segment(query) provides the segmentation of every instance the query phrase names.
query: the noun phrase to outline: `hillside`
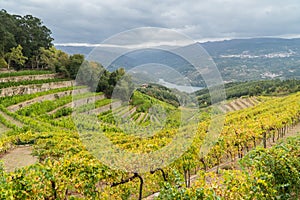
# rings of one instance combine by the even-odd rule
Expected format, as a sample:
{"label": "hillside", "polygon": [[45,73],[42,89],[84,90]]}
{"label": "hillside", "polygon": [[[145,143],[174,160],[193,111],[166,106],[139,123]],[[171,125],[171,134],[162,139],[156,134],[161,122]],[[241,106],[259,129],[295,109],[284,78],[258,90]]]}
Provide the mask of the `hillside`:
{"label": "hillside", "polygon": [[252,39],[239,39],[220,42],[204,43],[203,46],[212,56],[218,67],[225,81],[238,81],[270,79],[276,78],[283,79],[289,79],[294,78],[299,79],[299,61],[300,51],[299,47],[300,43],[300,39],[290,39],[268,38],[256,38]]}
{"label": "hillside", "polygon": [[[238,39],[214,42],[199,43],[209,54],[213,59],[217,66],[225,82],[249,81],[254,80],[265,80],[277,78],[280,79],[299,79],[300,75],[299,66],[300,48],[300,39],[261,38],[254,38],[250,39]],[[137,66],[143,63],[150,63],[148,62],[165,64],[190,78],[191,84],[194,86],[206,86],[201,77],[194,77],[189,72],[191,69],[191,65],[166,51],[157,51],[144,49],[137,52],[133,52],[119,58],[114,64],[119,67],[122,66],[127,70],[132,67]],[[61,46],[57,45],[56,47],[71,53],[82,53],[87,56],[94,48],[88,47],[81,47]],[[180,80],[172,79],[167,81],[175,83]]]}
{"label": "hillside", "polygon": [[[170,89],[157,85],[151,85],[134,92],[127,104],[116,98],[108,99],[103,92],[90,92],[87,87],[70,85],[56,87],[57,83],[70,81],[55,77],[51,72],[16,72],[12,77],[1,74],[0,83],[2,90],[13,87],[22,92],[11,96],[6,94],[0,98],[0,150],[5,170],[0,170],[0,193],[5,198],[22,199],[40,197],[52,199],[62,198],[93,199],[138,199],[160,191],[158,199],[169,199],[180,198],[184,195],[211,197],[211,195],[226,199],[230,191],[231,196],[247,196],[250,188],[257,187],[257,193],[253,194],[253,198],[275,197],[279,195],[283,197],[294,196],[298,190],[299,162],[294,156],[299,154],[298,139],[291,139],[287,142],[269,150],[269,144],[289,135],[292,127],[298,127],[300,110],[298,84],[295,80],[284,82],[279,81],[231,84],[226,85],[227,90],[239,95],[242,88],[258,85],[263,89],[250,96],[222,102],[216,110],[208,106],[199,110],[194,107],[178,106]],[[211,114],[217,118],[225,117],[223,127],[219,137],[212,143],[208,140],[210,119]],[[236,165],[228,171],[217,170],[224,179],[216,179],[209,170],[229,161],[234,161],[241,158],[246,171],[236,169]],[[163,161],[169,161],[165,167],[155,162],[146,162],[148,157],[141,157],[138,163],[131,155],[150,155],[161,150],[165,150],[163,154],[158,154],[158,160],[163,156]],[[114,154],[110,144],[127,153],[122,159],[108,165]],[[280,155],[286,155],[290,163],[280,162],[280,166],[272,165],[273,159],[281,159]],[[135,167],[139,162],[150,164],[143,172],[134,172]],[[237,185],[229,178],[238,174],[241,192],[234,192]],[[204,146],[212,148],[204,155],[199,157],[199,149]],[[259,161],[260,153],[266,156],[266,165]],[[116,170],[113,166],[125,166],[129,171]],[[33,88],[34,85],[40,85],[37,90],[28,90],[19,88]],[[101,157],[97,160],[98,154],[108,156],[108,161]],[[54,84],[44,90],[41,84]],[[257,175],[246,180],[247,173]],[[216,191],[212,184],[221,182]],[[267,184],[266,188],[259,187],[261,182]],[[264,180],[264,173],[269,173],[269,178]],[[197,95],[206,95],[202,90]],[[270,86],[274,86],[274,90],[267,90]],[[183,145],[183,139],[190,143]],[[21,154],[26,157],[26,163],[22,158]],[[207,181],[203,182],[203,177],[207,177]],[[267,155],[274,156],[268,160]],[[98,153],[91,154],[96,149]],[[172,156],[167,156],[170,150]],[[268,171],[268,166],[274,166]],[[300,131],[293,131],[294,135]],[[290,174],[286,178],[283,174]],[[285,152],[279,151],[280,147]],[[248,95],[244,94],[232,97]],[[280,176],[276,173],[280,170]],[[259,95],[269,95],[264,97]]]}
{"label": "hillside", "polygon": [[[300,3],[239,1],[193,2],[119,1],[51,1],[0,1],[4,8],[0,10],[0,199],[6,200],[143,200],[300,200],[300,39],[266,38],[237,39],[200,43],[190,38],[239,38],[269,35],[276,36],[297,35],[299,17],[297,13]],[[53,28],[53,35],[48,26]]]}
{"label": "hillside", "polygon": [[[228,83],[224,85],[226,93],[226,99],[233,99],[243,97],[248,97],[260,95],[267,96],[280,96],[300,91],[300,81],[295,79],[289,80],[284,80],[274,79],[276,80],[258,81],[238,82]],[[195,94],[197,97],[200,106],[206,106],[211,104],[209,90],[207,89],[201,89],[203,90],[196,91]]]}

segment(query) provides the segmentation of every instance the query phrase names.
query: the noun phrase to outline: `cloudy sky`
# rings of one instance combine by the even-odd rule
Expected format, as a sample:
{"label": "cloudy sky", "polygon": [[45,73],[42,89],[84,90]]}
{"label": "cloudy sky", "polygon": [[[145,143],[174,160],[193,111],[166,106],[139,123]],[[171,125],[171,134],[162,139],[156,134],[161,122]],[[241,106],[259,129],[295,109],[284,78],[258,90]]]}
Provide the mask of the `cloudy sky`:
{"label": "cloudy sky", "polygon": [[86,0],[0,0],[0,8],[6,10],[10,13],[22,15],[30,14],[42,19],[45,25],[52,30],[53,36],[56,44],[63,43],[89,43],[93,44],[98,43],[113,35],[126,30],[141,27],[160,27],[173,29],[190,37],[198,41],[227,39],[232,38],[265,37],[300,37],[300,1],[298,0],[195,0]]}

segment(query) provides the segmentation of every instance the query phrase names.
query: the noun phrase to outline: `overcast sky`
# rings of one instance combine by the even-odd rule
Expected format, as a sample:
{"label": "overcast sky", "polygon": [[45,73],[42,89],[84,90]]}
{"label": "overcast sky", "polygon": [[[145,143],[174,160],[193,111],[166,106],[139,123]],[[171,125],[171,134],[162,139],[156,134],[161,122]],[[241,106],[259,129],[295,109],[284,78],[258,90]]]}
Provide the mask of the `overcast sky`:
{"label": "overcast sky", "polygon": [[198,41],[213,40],[228,38],[237,38],[260,37],[273,36],[296,37],[300,37],[300,0],[294,0],[198,0],[128,0],[124,1],[120,0],[12,0],[0,0],[0,8],[6,10],[10,13],[22,15],[30,14],[42,19],[45,25],[51,29],[54,39],[54,43],[99,43],[110,36],[129,29],[141,27],[161,27],[174,29]]}

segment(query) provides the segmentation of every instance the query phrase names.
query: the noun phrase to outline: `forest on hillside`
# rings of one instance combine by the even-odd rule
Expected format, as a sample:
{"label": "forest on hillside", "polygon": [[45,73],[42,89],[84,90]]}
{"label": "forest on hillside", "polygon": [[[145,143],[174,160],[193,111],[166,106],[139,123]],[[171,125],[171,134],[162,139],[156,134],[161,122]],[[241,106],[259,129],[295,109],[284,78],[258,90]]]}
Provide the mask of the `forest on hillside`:
{"label": "forest on hillside", "polygon": [[[92,86],[92,90],[97,92],[102,91],[109,97],[112,93],[113,89],[117,82],[125,73],[123,69],[117,69],[112,72],[105,70],[101,64],[93,61],[86,61],[83,54],[76,54],[70,55],[60,50],[56,49],[52,43],[51,30],[46,27],[40,19],[31,15],[20,16],[7,13],[5,10],[0,10],[0,69],[13,70],[47,70],[62,75],[64,78],[75,79],[81,66],[82,66],[81,74],[85,72],[86,79],[77,80],[79,84],[86,84]],[[24,74],[25,76],[27,72],[19,72]],[[11,76],[15,73],[13,72]]]}
{"label": "forest on hillside", "polygon": [[57,73],[61,73],[65,75],[65,77],[75,79],[77,73],[80,66],[84,60],[84,55],[78,54],[69,55],[61,50],[57,50],[52,43],[53,39],[51,36],[51,30],[44,25],[41,19],[38,18],[31,15],[20,16],[20,15],[9,14],[7,11],[2,9],[0,12],[0,70],[3,69],[22,70],[26,69],[49,70]]}

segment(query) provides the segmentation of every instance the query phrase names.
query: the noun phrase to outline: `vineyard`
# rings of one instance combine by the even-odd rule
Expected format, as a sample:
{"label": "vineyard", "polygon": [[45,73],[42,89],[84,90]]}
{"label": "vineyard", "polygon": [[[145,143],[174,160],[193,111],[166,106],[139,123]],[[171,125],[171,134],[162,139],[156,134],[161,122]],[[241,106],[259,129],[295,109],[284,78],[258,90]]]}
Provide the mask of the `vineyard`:
{"label": "vineyard", "polygon": [[[217,105],[216,108],[209,106],[198,109],[187,107],[179,107],[176,101],[149,95],[145,92],[135,91],[129,104],[117,99],[109,99],[101,92],[95,93],[82,86],[75,86],[74,82],[47,71],[22,71],[0,74],[0,157],[2,161],[0,168],[0,195],[2,199],[155,199],[300,199],[300,139],[297,129],[291,138],[286,136],[298,126],[300,121],[300,92],[275,97],[253,96],[228,100]],[[109,166],[97,159],[86,142],[81,139],[86,136],[97,142],[97,134],[101,131],[112,144],[130,154],[149,154],[166,147],[173,142],[180,129],[183,135],[194,132],[188,147],[180,157],[172,160],[171,164],[163,167],[152,166],[147,172],[125,171]],[[218,138],[214,141],[208,140],[212,112],[217,117],[225,116],[224,125]],[[207,144],[213,147],[205,154],[199,153],[199,149]],[[182,148],[179,143],[174,146],[173,152],[180,152]],[[12,162],[16,165],[7,164]]]}

